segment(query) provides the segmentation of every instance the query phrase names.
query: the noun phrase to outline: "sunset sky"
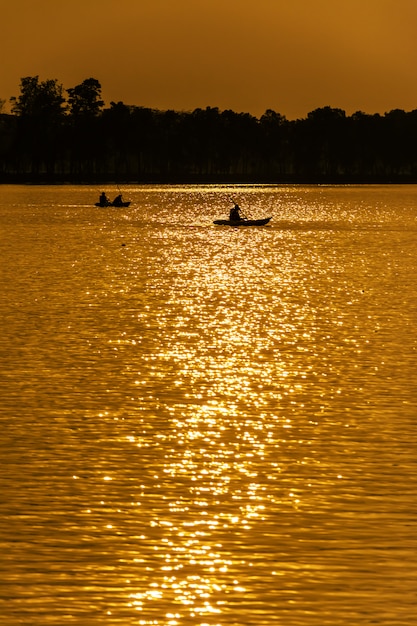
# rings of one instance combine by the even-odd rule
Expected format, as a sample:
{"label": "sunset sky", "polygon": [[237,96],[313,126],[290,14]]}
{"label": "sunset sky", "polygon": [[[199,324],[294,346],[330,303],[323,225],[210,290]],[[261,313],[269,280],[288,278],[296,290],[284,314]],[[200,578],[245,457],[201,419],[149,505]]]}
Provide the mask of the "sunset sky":
{"label": "sunset sky", "polygon": [[40,81],[55,77],[67,89],[90,77],[101,81],[103,100],[162,109],[188,110],[209,106],[248,112],[260,117],[266,109],[273,109],[290,119],[305,117],[310,110],[327,105],[344,109],[349,114],[359,110],[368,113],[384,113],[395,108],[410,110],[417,109],[417,0],[69,0],[0,0],[2,20],[2,60],[0,74],[0,100],[20,94],[19,85],[21,77],[39,75]]}

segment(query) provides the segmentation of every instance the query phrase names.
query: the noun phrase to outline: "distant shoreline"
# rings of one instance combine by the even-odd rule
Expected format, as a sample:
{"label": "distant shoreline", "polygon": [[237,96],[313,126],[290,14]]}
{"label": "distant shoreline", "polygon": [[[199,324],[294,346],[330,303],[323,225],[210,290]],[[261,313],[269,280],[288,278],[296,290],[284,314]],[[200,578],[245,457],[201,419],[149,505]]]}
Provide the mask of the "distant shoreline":
{"label": "distant shoreline", "polygon": [[260,184],[417,184],[417,109],[409,112],[396,109],[382,115],[369,115],[359,111],[348,117],[343,109],[326,106],[310,112],[305,119],[290,121],[276,111],[267,110],[259,119],[249,114],[209,107],[188,112],[170,110],[162,111],[112,102],[109,109],[104,107],[99,80],[91,78],[67,91],[68,97],[64,97],[63,87],[56,80],[42,81],[37,76],[22,78],[20,97],[13,99],[12,114],[0,114],[0,183],[63,184],[217,184],[255,183]]}

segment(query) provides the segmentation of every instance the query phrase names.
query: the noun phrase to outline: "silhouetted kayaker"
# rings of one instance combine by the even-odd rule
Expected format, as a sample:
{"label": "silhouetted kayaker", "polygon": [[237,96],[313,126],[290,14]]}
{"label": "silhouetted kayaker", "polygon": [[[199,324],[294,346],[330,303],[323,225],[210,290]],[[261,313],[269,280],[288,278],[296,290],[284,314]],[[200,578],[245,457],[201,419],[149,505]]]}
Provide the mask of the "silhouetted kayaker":
{"label": "silhouetted kayaker", "polygon": [[99,201],[100,206],[106,206],[111,203],[110,202],[105,193],[106,192],[103,192],[100,194]]}
{"label": "silhouetted kayaker", "polygon": [[242,218],[240,214],[240,207],[237,205],[239,204],[235,204],[233,208],[230,211],[230,215],[229,217],[230,221],[238,221],[242,220]]}
{"label": "silhouetted kayaker", "polygon": [[118,206],[122,206],[123,202],[122,195],[120,194],[114,198],[112,205],[117,207]]}

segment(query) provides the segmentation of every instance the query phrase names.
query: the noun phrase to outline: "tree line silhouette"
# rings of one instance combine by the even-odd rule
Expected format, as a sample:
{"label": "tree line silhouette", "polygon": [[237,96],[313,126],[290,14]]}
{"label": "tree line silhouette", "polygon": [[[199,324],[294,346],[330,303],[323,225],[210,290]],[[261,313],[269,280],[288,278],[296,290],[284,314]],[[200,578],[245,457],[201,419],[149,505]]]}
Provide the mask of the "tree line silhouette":
{"label": "tree line silhouette", "polygon": [[101,86],[98,80],[90,78],[67,90],[55,79],[43,81],[35,76],[21,79],[19,96],[11,98],[11,114],[0,113],[0,182],[186,182],[417,182],[417,109],[410,112],[396,109],[382,115],[357,112],[350,116],[340,109],[327,106],[310,112],[305,119],[290,120],[273,110],[268,110],[259,118],[249,114],[209,107],[187,111],[161,110],[112,102],[106,108],[101,96]]}

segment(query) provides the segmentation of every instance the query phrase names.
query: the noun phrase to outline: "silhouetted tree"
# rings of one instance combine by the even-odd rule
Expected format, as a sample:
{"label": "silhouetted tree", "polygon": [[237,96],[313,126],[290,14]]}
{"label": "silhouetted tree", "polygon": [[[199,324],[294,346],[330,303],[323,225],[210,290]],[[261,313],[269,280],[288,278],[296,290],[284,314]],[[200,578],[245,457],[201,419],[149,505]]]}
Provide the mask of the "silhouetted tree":
{"label": "silhouetted tree", "polygon": [[104,106],[104,102],[101,98],[101,85],[99,81],[93,78],[86,79],[80,84],[72,88],[67,89],[69,110],[70,115],[77,117],[94,117],[98,116]]}
{"label": "silhouetted tree", "polygon": [[296,124],[296,160],[295,169],[308,178],[313,179],[318,177],[337,178],[343,175],[344,167],[344,161],[343,157],[346,146],[347,133],[346,116],[345,111],[327,106],[310,112],[305,120],[298,120]]}
{"label": "silhouetted tree", "polygon": [[13,114],[19,117],[17,128],[16,147],[16,158],[21,162],[21,167],[36,176],[43,172],[47,175],[51,175],[54,171],[61,145],[61,133],[64,116],[64,106],[63,87],[55,78],[40,82],[39,76],[22,78],[20,85],[20,96],[11,98]]}
{"label": "silhouetted tree", "polygon": [[74,179],[82,181],[91,179],[93,177],[100,176],[105,166],[105,139],[102,133],[101,113],[104,105],[101,95],[101,85],[99,81],[93,78],[88,78],[78,85],[67,90],[68,96],[68,108],[69,114],[68,125],[71,133],[68,138],[69,158],[71,165],[71,175]]}
{"label": "silhouetted tree", "polygon": [[385,114],[384,119],[384,141],[381,147],[382,155],[388,169],[387,174],[395,176],[405,175],[410,173],[410,140],[411,138],[408,114],[398,108]]}
{"label": "silhouetted tree", "polygon": [[123,177],[129,177],[130,172],[132,176],[137,175],[138,166],[137,163],[137,141],[136,134],[134,129],[133,114],[135,107],[129,106],[120,101],[110,103],[110,108],[103,110],[101,122],[101,129],[102,135],[105,141],[106,164],[108,171],[113,172],[116,179]]}
{"label": "silhouetted tree", "polygon": [[377,179],[383,179],[385,175],[384,171],[385,167],[382,157],[382,146],[384,130],[384,119],[378,114],[369,115],[359,111],[354,113],[350,119],[351,170],[350,171],[351,178],[355,180]]}
{"label": "silhouetted tree", "polygon": [[58,119],[62,116],[64,111],[63,106],[65,102],[63,95],[63,86],[55,79],[50,79],[45,81],[39,82],[39,76],[33,77],[25,77],[21,79],[20,88],[21,92],[18,97],[12,97],[10,100],[12,104],[12,112],[19,116],[34,119],[40,119],[48,122]]}
{"label": "silhouetted tree", "polygon": [[271,109],[267,109],[260,119],[260,152],[261,163],[267,176],[279,177],[286,173],[291,171],[291,158],[288,139],[289,137],[289,125],[285,117]]}

